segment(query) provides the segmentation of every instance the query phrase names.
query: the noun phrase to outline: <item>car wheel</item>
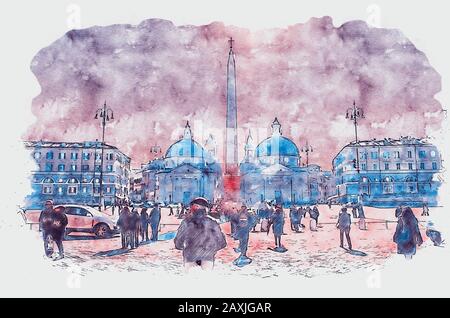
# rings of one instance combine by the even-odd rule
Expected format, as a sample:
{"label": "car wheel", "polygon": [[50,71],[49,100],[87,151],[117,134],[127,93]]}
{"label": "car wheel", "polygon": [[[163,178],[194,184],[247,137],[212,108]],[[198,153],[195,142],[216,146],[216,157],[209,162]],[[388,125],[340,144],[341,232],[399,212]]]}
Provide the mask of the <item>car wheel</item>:
{"label": "car wheel", "polygon": [[105,238],[110,237],[111,231],[108,225],[103,223],[99,223],[101,224],[97,224],[94,229],[94,232],[97,238]]}

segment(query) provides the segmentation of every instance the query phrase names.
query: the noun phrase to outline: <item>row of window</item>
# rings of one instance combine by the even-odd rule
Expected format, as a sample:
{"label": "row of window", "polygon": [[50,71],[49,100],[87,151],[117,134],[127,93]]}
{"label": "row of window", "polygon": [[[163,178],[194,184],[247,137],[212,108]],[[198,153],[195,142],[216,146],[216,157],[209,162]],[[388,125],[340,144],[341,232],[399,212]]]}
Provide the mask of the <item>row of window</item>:
{"label": "row of window", "polygon": [[[391,151],[393,152],[386,151],[382,151],[381,155],[383,159],[390,159],[391,157],[395,159],[400,159],[401,155],[400,151]],[[418,156],[420,159],[424,159],[428,156],[426,150],[419,150],[418,152]],[[409,149],[406,153],[406,158],[410,159],[414,158],[414,151]],[[371,151],[370,154],[370,158],[373,159],[378,159],[379,153],[378,151]],[[435,158],[437,154],[435,150],[431,150],[430,152],[429,150],[429,155],[431,158]],[[361,154],[361,158],[363,159],[367,159],[368,154],[365,152]]]}
{"label": "row of window", "polygon": [[[408,182],[403,185],[405,186],[400,189],[400,192],[413,193],[417,193],[418,191],[417,183],[415,182]],[[394,184],[391,182],[383,182],[382,189],[382,193],[385,194],[392,194],[395,192],[394,189]],[[361,186],[361,193],[364,194],[370,195],[370,187],[369,183]],[[423,186],[420,191],[424,191]]]}
{"label": "row of window", "polygon": [[[66,165],[64,164],[58,164],[57,166],[57,170],[58,172],[62,172],[69,171],[74,172],[78,171],[78,165],[74,164],[70,165],[66,171]],[[51,163],[46,163],[45,166],[45,170],[46,172],[50,172],[54,171],[54,165]],[[86,172],[90,171],[90,166],[88,165],[81,165],[81,171]],[[106,171],[109,172],[114,172],[113,165],[107,165],[106,167]],[[100,172],[101,168],[101,166],[99,165],[95,165],[94,169],[96,172]]]}
{"label": "row of window", "polygon": [[[401,163],[397,163],[395,164],[395,168],[388,163],[384,163],[384,170],[392,170],[390,169],[397,170],[401,170]],[[438,170],[438,167],[437,162],[432,162],[431,170]],[[426,168],[426,166],[424,162],[421,162],[419,165],[419,169],[421,170],[425,170]],[[369,170],[367,169],[367,165],[366,163],[362,163],[361,166],[361,170]],[[413,163],[408,163],[408,170],[414,170],[414,168]],[[372,167],[373,169],[371,170],[378,170],[378,166],[377,164],[373,164]]]}
{"label": "row of window", "polygon": [[[49,160],[53,160],[54,158],[54,152],[52,151],[48,151],[50,152],[46,152],[46,159]],[[79,153],[77,152],[71,152],[70,155],[70,159],[74,160],[78,160]],[[82,153],[82,159],[85,160],[90,160],[91,156],[91,153]],[[64,152],[59,152],[58,155],[58,159],[62,160],[66,159],[66,153]],[[106,154],[106,160],[114,160],[114,155],[113,153],[110,153]],[[34,158],[36,159],[40,159],[41,157],[41,152],[35,152],[34,154]],[[101,160],[101,154],[96,153],[98,154],[95,154],[95,159],[97,160]]]}
{"label": "row of window", "polygon": [[[68,186],[67,189],[67,195],[74,195],[78,194],[79,190],[79,186]],[[42,188],[42,193],[45,194],[53,194],[54,189],[54,185],[44,185]],[[62,186],[57,186],[56,189],[56,194],[60,195],[64,195],[64,190]],[[89,187],[85,186],[84,185],[81,189],[81,193],[85,194],[89,193]],[[104,188],[105,193],[108,194],[112,193],[112,191],[113,187],[108,186]],[[98,187],[93,187],[93,193],[95,194],[99,194],[100,192],[100,187],[96,186]]]}

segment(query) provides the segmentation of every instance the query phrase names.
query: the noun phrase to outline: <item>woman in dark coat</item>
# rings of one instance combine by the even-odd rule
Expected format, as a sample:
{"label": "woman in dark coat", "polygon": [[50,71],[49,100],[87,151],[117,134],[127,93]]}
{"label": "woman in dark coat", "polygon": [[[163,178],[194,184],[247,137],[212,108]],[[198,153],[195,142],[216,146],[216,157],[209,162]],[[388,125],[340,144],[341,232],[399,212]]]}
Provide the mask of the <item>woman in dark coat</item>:
{"label": "woman in dark coat", "polygon": [[420,246],[423,242],[419,229],[418,224],[418,220],[414,215],[410,207],[403,208],[402,215],[399,215],[398,222],[395,233],[393,237],[393,241],[397,244],[397,254],[403,254],[407,259],[411,259],[416,252],[416,246],[419,245]]}

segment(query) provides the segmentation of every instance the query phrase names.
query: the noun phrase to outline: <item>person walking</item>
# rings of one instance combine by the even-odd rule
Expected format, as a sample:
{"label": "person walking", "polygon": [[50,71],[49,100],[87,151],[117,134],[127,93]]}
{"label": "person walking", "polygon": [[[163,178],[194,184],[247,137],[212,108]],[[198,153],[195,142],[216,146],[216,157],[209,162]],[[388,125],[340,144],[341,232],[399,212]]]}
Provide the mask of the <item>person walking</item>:
{"label": "person walking", "polygon": [[355,220],[357,217],[357,209],[356,205],[353,205],[352,208],[352,216]]}
{"label": "person walking", "polygon": [[52,223],[51,212],[52,214],[53,208],[53,201],[51,200],[46,200],[44,204],[44,208],[41,212],[39,218],[39,230],[42,234],[42,238],[44,243],[44,250],[45,254],[47,257],[51,257],[53,253],[52,247],[51,245],[53,244],[49,244],[49,240],[52,241],[50,236],[49,236]]}
{"label": "person walking", "polygon": [[308,207],[308,209],[310,217],[310,230],[313,231],[317,231],[318,219],[318,218],[320,214],[318,209],[317,206],[312,207],[314,208]]}
{"label": "person walking", "polygon": [[149,216],[149,221],[152,233],[151,234],[151,241],[157,241],[158,239],[158,233],[161,217],[161,210],[157,202],[155,204],[152,209]]}
{"label": "person walking", "polygon": [[226,247],[227,244],[223,233],[218,223],[207,215],[207,210],[210,206],[205,198],[195,198],[190,204],[191,213],[181,222],[174,240],[175,248],[182,251],[183,256],[184,267],[187,273],[193,267],[200,266],[204,270],[209,270],[213,269],[214,265],[215,256],[218,251]]}
{"label": "person walking", "polygon": [[352,250],[352,245],[350,237],[351,221],[351,217],[349,213],[347,212],[347,208],[343,207],[340,212],[336,226],[340,231],[340,247],[344,249],[344,244],[343,240],[345,235],[347,242],[349,250]]}
{"label": "person walking", "polygon": [[397,253],[404,255],[406,259],[411,259],[416,252],[416,247],[421,245],[423,241],[419,228],[417,219],[414,215],[410,207],[405,207],[400,216],[399,214],[396,230],[393,237],[393,241],[397,244]]}
{"label": "person walking", "polygon": [[174,213],[172,205],[169,205],[169,216],[175,215],[174,214]]}

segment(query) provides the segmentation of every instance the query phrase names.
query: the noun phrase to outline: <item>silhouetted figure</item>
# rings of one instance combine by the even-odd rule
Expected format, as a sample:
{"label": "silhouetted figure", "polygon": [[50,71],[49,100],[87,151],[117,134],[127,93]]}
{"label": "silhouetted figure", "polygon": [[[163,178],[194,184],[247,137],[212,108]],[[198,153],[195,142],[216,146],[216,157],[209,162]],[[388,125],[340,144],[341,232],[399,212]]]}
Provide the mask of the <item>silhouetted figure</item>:
{"label": "silhouetted figure", "polygon": [[149,221],[152,233],[151,234],[151,241],[157,241],[158,239],[158,234],[159,226],[161,218],[161,210],[158,204],[155,204],[152,209],[149,216]]}
{"label": "silhouetted figure", "polygon": [[286,250],[285,249],[281,242],[281,237],[283,233],[284,223],[283,211],[281,205],[277,205],[275,209],[275,211],[271,216],[267,233],[269,233],[270,229],[270,225],[272,225],[274,235],[275,243],[275,250],[280,251],[282,249]]}
{"label": "silhouetted figure", "polygon": [[214,264],[215,254],[220,250],[226,247],[226,242],[225,237],[220,228],[219,224],[214,220],[207,216],[208,202],[203,198],[197,198],[192,201],[190,205],[191,214],[186,217],[181,223],[174,241],[176,249],[183,251],[184,268],[188,271],[191,267],[199,265],[204,269],[212,269]]}
{"label": "silhouetted figure", "polygon": [[131,248],[132,233],[131,228],[132,230],[132,224],[131,226],[132,220],[131,212],[128,207],[129,206],[124,205],[124,206],[120,212],[119,218],[117,222],[117,226],[120,228],[121,236],[122,249],[126,249],[130,245]]}
{"label": "silhouetted figure", "polygon": [[427,202],[423,203],[423,210],[421,215],[424,216],[429,216],[429,208],[427,203],[425,203]]}
{"label": "silhouetted figure", "polygon": [[53,201],[51,200],[46,200],[44,204],[44,208],[41,212],[39,218],[39,229],[42,233],[42,237],[44,242],[44,248],[45,254],[47,257],[51,257],[53,253],[53,251],[49,243],[49,239],[51,239],[51,236],[49,237],[50,232],[52,224],[52,221],[51,214],[53,210]]}
{"label": "silhouetted figure", "polygon": [[307,210],[309,212],[310,218],[310,230],[313,231],[317,231],[318,219],[318,218],[320,214],[318,209],[316,205],[312,208],[308,207]]}
{"label": "silhouetted figure", "polygon": [[354,205],[353,204],[352,211],[352,216],[355,220],[357,217],[357,207]]}
{"label": "silhouetted figure", "polygon": [[416,252],[416,246],[419,245],[420,246],[423,242],[419,229],[418,224],[418,220],[414,215],[410,207],[404,207],[402,214],[398,216],[398,221],[395,233],[393,237],[393,241],[397,244],[397,253],[402,254],[408,259],[412,259],[412,257]]}
{"label": "silhouetted figure", "polygon": [[363,209],[363,205],[361,204],[360,203],[357,207],[359,221],[358,222],[360,231],[361,230],[367,230],[367,228],[365,218],[365,214]]}
{"label": "silhouetted figure", "polygon": [[174,214],[173,208],[170,204],[169,206],[169,216],[175,215]]}
{"label": "silhouetted figure", "polygon": [[148,225],[149,219],[148,221],[149,216],[147,212],[147,207],[143,207],[141,210],[140,217],[141,227],[140,225],[141,233],[141,240],[144,241],[144,240],[147,241],[149,240],[148,229]]}
{"label": "silhouetted figure", "polygon": [[139,245],[139,236],[141,227],[139,226],[141,225],[140,216],[136,208],[133,207],[131,214],[131,236],[132,234],[131,241],[131,248],[137,248]]}
{"label": "silhouetted figure", "polygon": [[344,235],[344,233],[346,238],[349,250],[352,250],[352,245],[350,237],[351,221],[351,217],[349,213],[347,212],[347,208],[343,207],[340,212],[336,226],[340,231],[340,247],[344,249],[343,241]]}
{"label": "silhouetted figure", "polygon": [[247,257],[248,244],[249,240],[249,234],[252,228],[253,228],[257,221],[256,217],[247,211],[241,211],[239,214],[239,221],[237,225],[236,230],[235,236],[239,241],[239,247],[234,250],[241,255],[233,263],[238,266],[243,266],[251,263],[251,259]]}
{"label": "silhouetted figure", "polygon": [[[290,221],[291,231],[296,231],[295,228],[295,226],[297,210],[294,204],[290,208],[289,213],[289,217]],[[297,230],[298,232],[298,229]]]}

